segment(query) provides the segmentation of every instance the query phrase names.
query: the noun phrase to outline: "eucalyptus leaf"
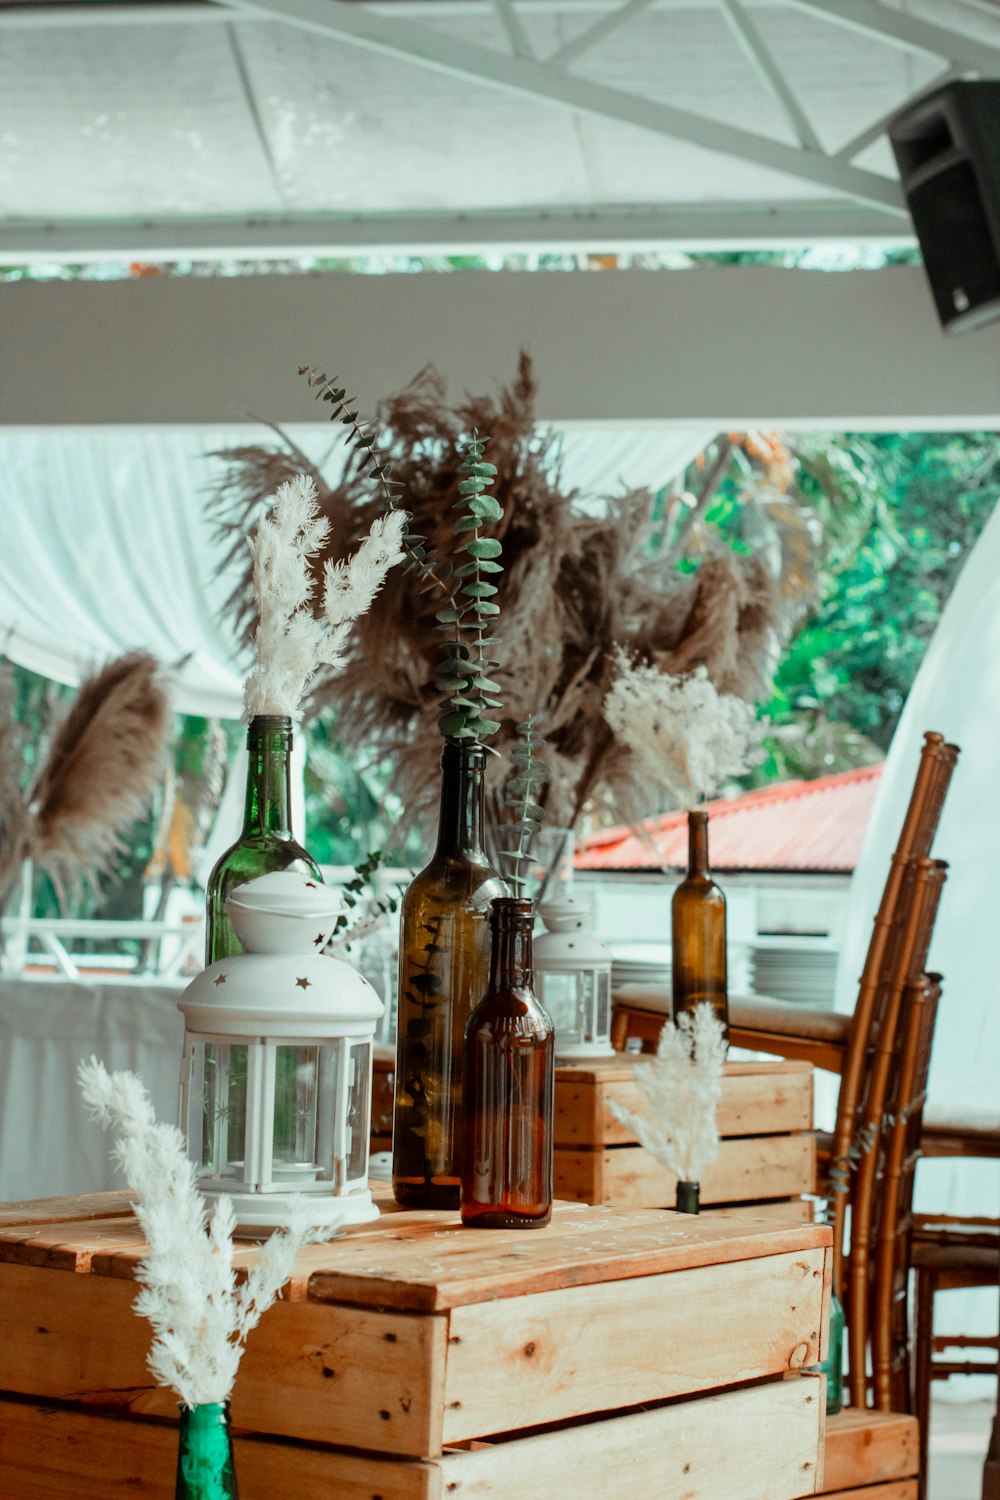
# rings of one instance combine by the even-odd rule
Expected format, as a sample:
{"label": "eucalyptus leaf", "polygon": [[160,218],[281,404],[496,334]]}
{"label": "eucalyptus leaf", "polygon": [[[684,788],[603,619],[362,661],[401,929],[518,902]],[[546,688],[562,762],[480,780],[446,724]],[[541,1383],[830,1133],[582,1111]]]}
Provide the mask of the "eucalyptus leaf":
{"label": "eucalyptus leaf", "polygon": [[466,552],[472,557],[482,560],[491,560],[500,556],[502,552],[501,544],[493,538],[476,538],[465,544],[464,548],[460,549]]}

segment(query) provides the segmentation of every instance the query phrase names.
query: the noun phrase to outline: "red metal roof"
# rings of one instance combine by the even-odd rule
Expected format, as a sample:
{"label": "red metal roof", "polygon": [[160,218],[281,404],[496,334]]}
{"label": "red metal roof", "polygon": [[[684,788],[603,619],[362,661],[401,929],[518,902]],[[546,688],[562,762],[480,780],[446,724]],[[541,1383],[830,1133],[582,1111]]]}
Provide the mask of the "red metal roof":
{"label": "red metal roof", "polygon": [[[749,870],[851,872],[855,868],[883,766],[879,764],[809,781],[797,780],[755,790],[729,801],[708,803],[710,860],[713,870]],[[646,821],[653,849],[628,828],[607,829],[589,839],[575,860],[578,869],[631,870],[687,867],[686,813],[670,813]]]}

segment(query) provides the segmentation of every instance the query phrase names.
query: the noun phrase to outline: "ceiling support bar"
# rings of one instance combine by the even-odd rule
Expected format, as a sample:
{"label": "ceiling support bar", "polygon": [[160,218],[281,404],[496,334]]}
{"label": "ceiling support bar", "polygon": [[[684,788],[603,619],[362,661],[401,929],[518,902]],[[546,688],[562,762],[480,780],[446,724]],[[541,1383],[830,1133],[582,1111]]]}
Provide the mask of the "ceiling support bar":
{"label": "ceiling support bar", "polygon": [[609,34],[650,7],[655,0],[628,0],[627,4],[621,5],[546,58],[546,65],[554,67],[564,67],[576,59]]}
{"label": "ceiling support bar", "polygon": [[740,0],[719,0],[730,27],[762,82],[776,100],[788,119],[802,148],[823,155],[823,148],[811,124],[758,30]]}
{"label": "ceiling support bar", "polygon": [[375,51],[404,57],[434,69],[488,83],[511,92],[574,110],[589,116],[624,123],[710,151],[742,159],[760,167],[822,187],[853,200],[907,216],[899,183],[880,175],[837,162],[697,114],[601,85],[540,63],[521,59],[398,19],[384,20],[345,0],[235,0],[237,12],[283,22],[316,34],[342,37]]}
{"label": "ceiling support bar", "polygon": [[535,54],[513,0],[493,0],[493,4],[506,34],[513,57],[534,60]]}

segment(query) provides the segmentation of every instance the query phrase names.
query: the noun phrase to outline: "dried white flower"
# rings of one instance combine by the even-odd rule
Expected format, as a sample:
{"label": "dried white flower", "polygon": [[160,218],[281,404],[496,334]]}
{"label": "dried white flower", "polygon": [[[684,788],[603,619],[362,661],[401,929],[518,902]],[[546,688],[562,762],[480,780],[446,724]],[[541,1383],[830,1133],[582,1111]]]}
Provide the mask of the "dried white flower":
{"label": "dried white flower", "polygon": [[351,624],[369,608],[391,567],[404,559],[402,540],[409,516],[399,509],[377,518],[353,557],[326,565],[323,605],[326,619],[317,618],[310,606],[312,587],[309,564],[327,542],[330,523],[319,515],[316,486],[310,477],[299,476],[279,486],[271,511],[262,518],[249,544],[254,563],[253,577],[259,617],[255,639],[257,660],[244,685],[244,719],[266,714],[295,716],[304,687],[322,663],[338,669],[342,662]]}
{"label": "dried white flower", "polygon": [[333,1231],[313,1228],[302,1205],[287,1228],[273,1234],[260,1248],[255,1265],[239,1285],[233,1267],[233,1208],[229,1198],[220,1198],[210,1214],[196,1183],[195,1169],[186,1154],[183,1136],[176,1126],[157,1122],[147,1091],[138,1076],[127,1072],[111,1073],[93,1057],[79,1065],[78,1077],[83,1097],[98,1121],[119,1131],[112,1155],[135,1197],[135,1212],[150,1247],[136,1274],[141,1289],[133,1307],[153,1325],[154,1335],[147,1363],[158,1384],[170,1387],[185,1406],[226,1402],[232,1390],[245,1339],[286,1283],[300,1247],[328,1238]]}
{"label": "dried white flower", "polygon": [[630,751],[645,775],[681,808],[690,808],[721,787],[726,780],[743,774],[754,762],[764,725],[756,721],[755,706],[732,694],[719,694],[703,666],[686,675],[671,676],[650,665],[631,665],[621,649],[616,656],[617,675],[604,701],[604,716],[619,741]]}
{"label": "dried white flower", "polygon": [[668,1020],[662,1029],[655,1058],[636,1063],[633,1075],[648,1107],[641,1115],[611,1098],[610,1107],[617,1118],[630,1129],[655,1159],[682,1182],[698,1182],[718,1151],[717,1108],[721,1094],[726,1047],[723,1027],[709,1004],[704,1003],[681,1015],[676,1024]]}

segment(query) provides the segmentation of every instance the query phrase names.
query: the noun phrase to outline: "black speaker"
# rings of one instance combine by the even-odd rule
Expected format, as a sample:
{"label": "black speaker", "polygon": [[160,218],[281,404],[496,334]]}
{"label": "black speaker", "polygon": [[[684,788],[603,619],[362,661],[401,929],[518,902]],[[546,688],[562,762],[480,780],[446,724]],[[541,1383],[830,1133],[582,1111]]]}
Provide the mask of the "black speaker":
{"label": "black speaker", "polygon": [[947,333],[965,332],[1000,318],[1000,80],[954,82],[902,110],[889,126],[889,136],[940,320]]}

